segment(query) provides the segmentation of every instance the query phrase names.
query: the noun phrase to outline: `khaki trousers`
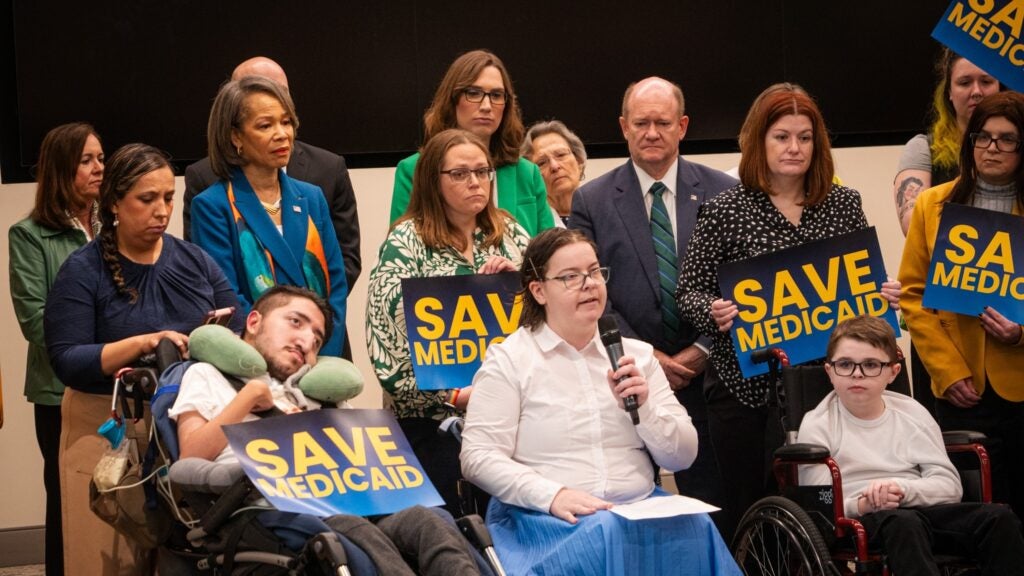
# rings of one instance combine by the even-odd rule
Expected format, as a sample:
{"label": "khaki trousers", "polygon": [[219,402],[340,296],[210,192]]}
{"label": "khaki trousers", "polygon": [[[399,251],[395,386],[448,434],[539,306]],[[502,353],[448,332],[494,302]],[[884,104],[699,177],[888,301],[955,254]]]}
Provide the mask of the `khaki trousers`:
{"label": "khaki trousers", "polygon": [[[60,443],[60,475],[65,573],[69,576],[126,576],[154,573],[154,552],[142,549],[131,540],[117,532],[93,513],[89,506],[89,484],[94,468],[109,445],[107,441],[97,434],[97,428],[110,417],[111,395],[86,394],[67,387],[62,402],[62,429]],[[145,426],[141,420],[137,426]]]}

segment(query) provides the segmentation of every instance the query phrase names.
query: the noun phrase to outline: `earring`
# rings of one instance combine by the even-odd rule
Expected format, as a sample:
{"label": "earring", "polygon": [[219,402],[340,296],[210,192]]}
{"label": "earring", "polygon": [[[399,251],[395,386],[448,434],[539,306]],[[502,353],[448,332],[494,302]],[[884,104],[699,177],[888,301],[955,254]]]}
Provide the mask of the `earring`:
{"label": "earring", "polygon": [[240,145],[236,147],[236,152],[239,157],[243,156],[242,155],[242,145],[241,147]]}
{"label": "earring", "polygon": [[112,225],[116,228],[119,224],[119,220],[116,214],[114,216]]}

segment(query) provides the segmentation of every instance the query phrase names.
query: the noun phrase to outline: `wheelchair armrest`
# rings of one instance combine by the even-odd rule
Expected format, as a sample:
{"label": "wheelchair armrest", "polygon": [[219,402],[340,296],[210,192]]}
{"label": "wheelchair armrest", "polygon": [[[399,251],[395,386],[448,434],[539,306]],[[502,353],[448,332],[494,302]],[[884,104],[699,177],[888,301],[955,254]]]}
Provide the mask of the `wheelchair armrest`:
{"label": "wheelchair armrest", "polygon": [[176,462],[170,467],[169,478],[171,482],[185,490],[205,493],[222,494],[246,475],[240,464],[221,464],[200,458],[185,458]]}
{"label": "wheelchair armrest", "polygon": [[978,443],[983,445],[987,438],[984,433],[968,430],[953,430],[949,431],[943,431],[943,438],[945,446],[965,445]]}
{"label": "wheelchair armrest", "polygon": [[476,514],[471,514],[458,519],[456,523],[462,534],[466,537],[468,541],[481,550],[488,548],[493,547],[493,542],[490,534],[482,518]]}
{"label": "wheelchair armrest", "polygon": [[819,462],[830,456],[830,451],[824,446],[814,444],[798,443],[783,446],[775,450],[774,454],[775,458],[785,462]]}
{"label": "wheelchair armrest", "polygon": [[462,435],[465,422],[464,423],[464,418],[457,416],[450,416],[441,423],[438,428],[438,435],[443,437],[449,435],[455,439],[457,443],[461,446],[462,442]]}

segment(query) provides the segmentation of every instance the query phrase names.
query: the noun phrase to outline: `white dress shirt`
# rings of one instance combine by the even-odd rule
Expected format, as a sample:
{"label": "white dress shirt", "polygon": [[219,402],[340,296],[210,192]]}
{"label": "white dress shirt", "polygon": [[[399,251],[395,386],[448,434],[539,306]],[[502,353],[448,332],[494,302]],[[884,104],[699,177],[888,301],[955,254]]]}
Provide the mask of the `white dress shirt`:
{"label": "white dress shirt", "polygon": [[673,472],[689,467],[697,455],[697,434],[685,409],[676,400],[649,344],[633,339],[623,339],[624,355],[633,356],[650,389],[648,400],[639,408],[640,424],[634,427],[627,412],[619,407],[605,375],[611,364],[597,333],[581,352],[557,336],[546,324],[534,331],[522,327],[502,343],[489,347],[485,359],[473,382],[474,388],[468,408],[461,456],[463,476],[505,503],[548,513],[557,492],[564,487],[580,490],[613,503],[627,503],[644,499],[654,490],[653,471],[648,452],[660,466]]}
{"label": "white dress shirt", "polygon": [[668,189],[661,195],[672,226],[674,238],[678,238],[678,228],[676,220],[676,201],[677,191],[675,187],[677,183],[678,165],[678,156],[661,179],[655,179],[634,163],[633,167],[638,177],[640,188],[643,192],[645,205],[649,219],[651,214],[653,199],[650,189],[655,182],[660,182]]}

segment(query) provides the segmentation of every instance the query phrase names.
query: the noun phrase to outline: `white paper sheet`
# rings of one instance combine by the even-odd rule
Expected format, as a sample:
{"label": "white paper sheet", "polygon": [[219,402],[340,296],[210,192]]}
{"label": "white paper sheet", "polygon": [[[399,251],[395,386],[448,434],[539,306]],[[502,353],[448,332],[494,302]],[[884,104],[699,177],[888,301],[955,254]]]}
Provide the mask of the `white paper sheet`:
{"label": "white paper sheet", "polygon": [[678,495],[671,495],[662,497],[653,497],[630,504],[616,505],[609,510],[629,520],[635,520],[672,517],[676,516],[714,512],[721,509],[697,499]]}

